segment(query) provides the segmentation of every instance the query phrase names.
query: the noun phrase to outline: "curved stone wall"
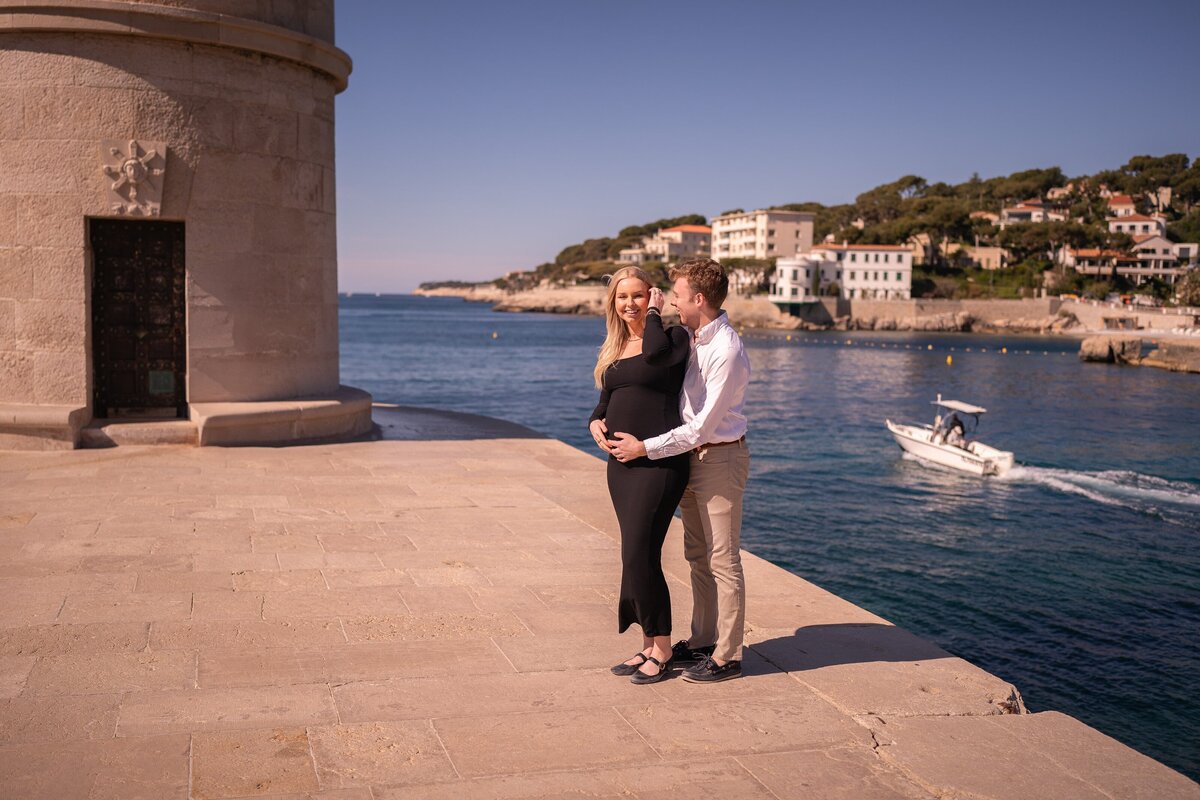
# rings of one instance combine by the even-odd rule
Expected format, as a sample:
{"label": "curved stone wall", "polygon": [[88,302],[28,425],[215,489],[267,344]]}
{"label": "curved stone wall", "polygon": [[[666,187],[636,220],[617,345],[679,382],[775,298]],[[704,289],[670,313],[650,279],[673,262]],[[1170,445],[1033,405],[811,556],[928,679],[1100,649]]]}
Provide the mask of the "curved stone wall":
{"label": "curved stone wall", "polygon": [[[337,280],[334,187],[334,97],[350,68],[343,53],[308,36],[332,37],[332,3],[241,0],[142,3],[76,2],[60,7],[118,13],[122,8],[199,15],[220,21],[235,29],[251,29],[271,40],[305,41],[345,60],[341,76],[316,64],[239,48],[125,31],[101,32],[94,14],[75,28],[52,13],[19,13],[54,6],[0,2],[0,404],[91,406],[88,218],[149,217],[185,222],[188,403],[277,400],[333,394],[338,389]],[[113,201],[114,174],[103,169],[129,147],[158,152],[165,146],[166,156],[147,166],[164,169],[157,205],[121,209]]]}

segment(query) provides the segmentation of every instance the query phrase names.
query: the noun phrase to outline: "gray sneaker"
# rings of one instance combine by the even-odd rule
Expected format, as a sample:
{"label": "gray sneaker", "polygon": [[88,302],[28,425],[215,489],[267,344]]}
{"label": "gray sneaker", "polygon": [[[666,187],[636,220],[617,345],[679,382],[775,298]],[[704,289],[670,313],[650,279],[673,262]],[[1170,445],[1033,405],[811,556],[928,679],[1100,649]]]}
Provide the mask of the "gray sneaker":
{"label": "gray sneaker", "polygon": [[742,673],[740,660],[732,660],[723,665],[719,665],[709,656],[699,663],[684,670],[681,677],[687,682],[700,683],[713,683],[740,677]]}

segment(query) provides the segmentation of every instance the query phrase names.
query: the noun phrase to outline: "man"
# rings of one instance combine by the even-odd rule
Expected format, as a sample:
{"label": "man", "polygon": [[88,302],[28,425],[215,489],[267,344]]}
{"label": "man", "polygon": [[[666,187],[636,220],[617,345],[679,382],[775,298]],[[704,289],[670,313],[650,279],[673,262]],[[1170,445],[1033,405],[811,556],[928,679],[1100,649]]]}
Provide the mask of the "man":
{"label": "man", "polygon": [[[691,567],[693,614],[690,638],[673,646],[672,662],[691,665],[682,672],[684,680],[703,684],[740,677],[744,625],[745,585],[740,556],[742,501],[749,465],[749,453],[744,439],[747,427],[743,406],[751,369],[741,341],[721,307],[728,293],[728,278],[722,265],[710,259],[691,259],[672,269],[673,301],[682,323],[692,331],[693,341],[680,401],[682,425],[643,443],[628,433],[616,432],[611,451],[622,462],[645,456],[654,460],[690,452],[690,479],[680,505],[684,524],[685,555]],[[661,290],[651,290],[650,313],[660,312],[664,301]]]}

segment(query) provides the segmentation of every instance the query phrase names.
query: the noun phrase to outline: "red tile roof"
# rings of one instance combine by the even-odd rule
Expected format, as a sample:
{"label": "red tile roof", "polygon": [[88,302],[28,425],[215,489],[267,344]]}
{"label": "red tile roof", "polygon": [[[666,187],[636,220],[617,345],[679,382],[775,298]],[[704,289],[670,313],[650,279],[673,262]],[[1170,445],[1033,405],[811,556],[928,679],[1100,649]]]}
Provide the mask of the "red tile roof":
{"label": "red tile roof", "polygon": [[1110,250],[1106,250],[1102,251],[1097,248],[1086,248],[1072,251],[1076,257],[1092,258],[1101,257],[1111,257],[1120,260],[1136,260],[1136,256],[1118,251]]}
{"label": "red tile roof", "polygon": [[1133,222],[1157,222],[1160,220],[1144,215],[1136,214],[1117,217],[1112,217],[1108,218],[1108,222],[1122,222],[1126,221]]}
{"label": "red tile roof", "polygon": [[711,227],[700,225],[680,225],[662,229],[664,231],[675,231],[695,233],[711,234]]}
{"label": "red tile roof", "polygon": [[870,245],[828,244],[823,244],[814,246],[814,250],[820,249],[827,250],[854,250],[861,251],[865,250],[872,251],[911,251],[911,247],[900,245]]}
{"label": "red tile roof", "polygon": [[1129,195],[1119,194],[1117,195],[1112,195],[1108,200],[1108,206],[1119,205],[1135,205],[1133,200]]}

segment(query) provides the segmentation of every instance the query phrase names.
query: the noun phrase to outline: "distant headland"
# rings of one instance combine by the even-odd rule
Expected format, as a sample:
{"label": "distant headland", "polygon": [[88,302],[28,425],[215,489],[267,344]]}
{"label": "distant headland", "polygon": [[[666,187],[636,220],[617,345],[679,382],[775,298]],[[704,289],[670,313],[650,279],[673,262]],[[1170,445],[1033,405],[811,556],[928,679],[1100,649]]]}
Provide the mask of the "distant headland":
{"label": "distant headland", "polygon": [[[691,255],[710,254],[729,268],[734,291],[757,326],[771,327],[837,326],[840,315],[851,328],[858,315],[832,301],[1036,299],[1054,295],[1151,307],[1200,305],[1200,161],[1183,154],[1135,156],[1119,168],[1069,178],[1059,167],[1032,169],[983,180],[977,174],[961,184],[932,183],[912,174],[857,195],[853,203],[827,206],[816,202],[787,203],[754,210],[731,209],[712,218],[691,214],[625,227],[612,236],[593,238],[564,247],[553,260],[481,283],[447,280],[422,283],[416,294],[458,296],[491,303],[499,310],[598,314],[603,276],[626,264],[637,264],[666,286],[669,264]],[[1070,328],[1069,324],[1042,319],[1031,329]],[[813,313],[819,302],[830,310]]]}

